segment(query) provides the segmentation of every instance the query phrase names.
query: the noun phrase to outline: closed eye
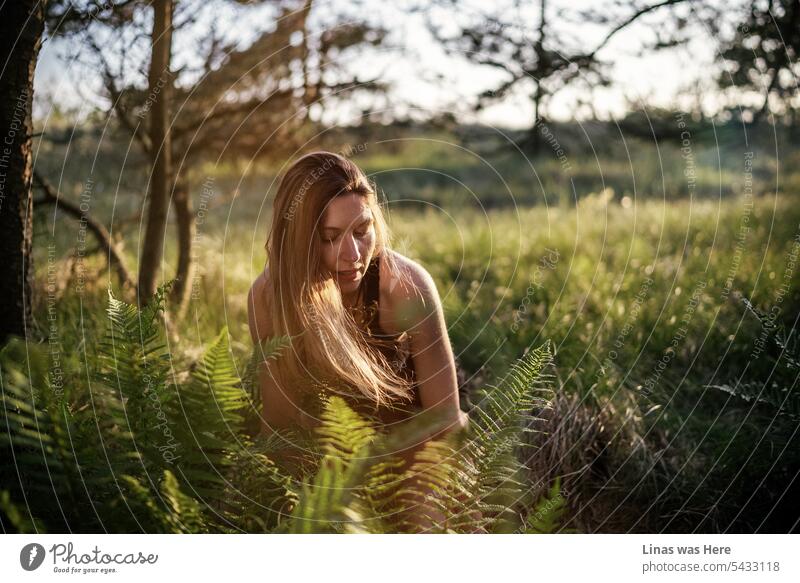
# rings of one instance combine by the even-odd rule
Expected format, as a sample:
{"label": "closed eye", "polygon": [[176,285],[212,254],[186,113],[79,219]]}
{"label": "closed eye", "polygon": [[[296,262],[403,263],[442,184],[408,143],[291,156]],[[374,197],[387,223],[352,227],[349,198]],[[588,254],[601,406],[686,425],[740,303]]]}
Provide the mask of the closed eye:
{"label": "closed eye", "polygon": [[[366,237],[371,232],[372,220],[371,218],[363,222],[359,226],[359,230],[353,232],[356,237],[361,238]],[[325,234],[329,236],[322,235],[322,239],[324,242],[331,243],[335,242],[339,237],[341,233],[336,229],[324,229],[329,232]],[[328,234],[332,231],[337,232],[332,235]]]}

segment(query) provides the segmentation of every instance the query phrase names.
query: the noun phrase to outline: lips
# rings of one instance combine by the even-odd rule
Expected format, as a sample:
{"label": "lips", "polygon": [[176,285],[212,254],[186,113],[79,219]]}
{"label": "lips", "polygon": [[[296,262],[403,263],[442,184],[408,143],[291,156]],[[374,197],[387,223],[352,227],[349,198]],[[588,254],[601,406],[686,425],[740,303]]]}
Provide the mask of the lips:
{"label": "lips", "polygon": [[355,280],[358,276],[361,270],[357,269],[345,271],[338,271],[337,274],[338,279],[343,280]]}

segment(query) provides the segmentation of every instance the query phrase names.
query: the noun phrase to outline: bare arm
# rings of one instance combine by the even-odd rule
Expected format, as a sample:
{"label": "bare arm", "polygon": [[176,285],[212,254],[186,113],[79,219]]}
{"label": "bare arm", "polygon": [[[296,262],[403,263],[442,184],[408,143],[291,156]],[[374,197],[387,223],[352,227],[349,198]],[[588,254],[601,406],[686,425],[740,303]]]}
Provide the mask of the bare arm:
{"label": "bare arm", "polygon": [[[400,285],[397,292],[395,309],[402,326],[410,334],[412,357],[420,392],[423,409],[439,412],[446,421],[445,429],[437,432],[432,431],[426,440],[400,453],[408,468],[412,464],[415,454],[423,448],[428,441],[441,437],[445,432],[463,430],[468,424],[468,415],[460,410],[455,362],[439,295],[432,277],[420,266],[411,262],[405,269],[407,279],[414,285]],[[423,532],[435,527],[436,523],[443,524],[447,517],[425,503],[424,495],[436,495],[429,488],[422,485],[418,477],[410,480],[409,485],[419,494],[409,501],[412,505],[407,520],[419,530]]]}
{"label": "bare arm", "polygon": [[460,410],[456,368],[440,298],[432,277],[420,265],[410,262],[404,269],[405,275],[410,282],[397,286],[393,303],[398,320],[403,329],[408,331],[411,341],[411,351],[423,408],[434,410],[450,421],[445,431],[463,429],[468,424],[468,416]]}

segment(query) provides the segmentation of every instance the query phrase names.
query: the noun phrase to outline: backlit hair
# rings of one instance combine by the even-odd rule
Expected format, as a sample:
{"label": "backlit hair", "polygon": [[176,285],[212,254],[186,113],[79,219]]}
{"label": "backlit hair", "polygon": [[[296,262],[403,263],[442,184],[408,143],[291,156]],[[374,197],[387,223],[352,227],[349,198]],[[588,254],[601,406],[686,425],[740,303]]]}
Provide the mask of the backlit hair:
{"label": "backlit hair", "polygon": [[388,246],[388,229],[374,188],[356,164],[335,152],[316,151],[301,157],[286,172],[280,182],[273,206],[272,223],[267,243],[271,293],[270,310],[274,334],[292,336],[292,347],[282,352],[273,365],[282,390],[298,391],[318,381],[339,383],[366,396],[376,406],[398,399],[410,399],[411,389],[408,381],[394,373],[383,354],[372,346],[345,307],[338,287],[330,276],[323,274],[321,225],[324,211],[335,197],[352,192],[361,196],[372,212],[376,244],[374,253],[395,277],[399,277],[398,268]]}

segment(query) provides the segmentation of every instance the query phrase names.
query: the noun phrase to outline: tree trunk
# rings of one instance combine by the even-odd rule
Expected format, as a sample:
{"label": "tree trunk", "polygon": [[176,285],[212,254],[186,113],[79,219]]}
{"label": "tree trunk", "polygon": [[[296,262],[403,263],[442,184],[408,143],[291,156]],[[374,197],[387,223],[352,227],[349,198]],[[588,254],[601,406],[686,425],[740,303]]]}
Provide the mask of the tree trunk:
{"label": "tree trunk", "polygon": [[547,28],[546,15],[546,0],[540,0],[540,19],[538,35],[534,48],[537,55],[537,67],[542,73],[541,77],[535,80],[536,86],[534,94],[532,97],[534,108],[534,116],[533,125],[529,133],[529,149],[532,154],[536,155],[540,154],[541,139],[540,135],[542,119],[541,109],[544,96],[544,91],[542,84],[545,77],[550,74],[549,67],[545,62],[548,58],[544,46],[546,39]]}
{"label": "tree trunk", "polygon": [[0,3],[0,77],[2,81],[0,93],[0,185],[0,255],[3,261],[4,274],[0,281],[0,344],[12,334],[26,337],[31,322],[32,286],[34,272],[32,262],[32,114],[33,80],[44,25],[43,2],[31,0]]}
{"label": "tree trunk", "polygon": [[[303,101],[306,108],[310,107],[319,97],[318,91],[320,82],[315,83],[312,88],[309,73],[309,54],[308,41],[310,33],[308,26],[308,19],[312,6],[312,0],[307,0],[301,10],[302,18],[302,35],[301,55],[300,55],[302,66],[304,87],[303,94]],[[304,115],[308,118],[308,112]]]}
{"label": "tree trunk", "polygon": [[541,90],[541,83],[537,81],[535,91],[532,98],[534,109],[534,122],[529,132],[527,148],[532,154],[537,155],[540,153],[541,138],[540,133],[542,130],[542,120],[540,110],[542,97]]}
{"label": "tree trunk", "polygon": [[178,243],[178,262],[176,272],[176,280],[171,292],[171,300],[177,321],[181,320],[185,313],[192,287],[192,280],[194,272],[194,264],[192,260],[192,247],[195,229],[191,206],[191,199],[188,186],[184,181],[179,180],[176,184],[173,195],[172,204],[176,216]]}
{"label": "tree trunk", "polygon": [[149,93],[145,108],[149,107],[149,135],[151,147],[152,168],[149,192],[149,202],[145,237],[142,244],[138,291],[140,304],[147,303],[155,291],[163,253],[169,199],[172,183],[170,124],[170,97],[172,82],[170,74],[173,0],[153,0],[154,16],[152,36],[152,53],[148,79]]}

